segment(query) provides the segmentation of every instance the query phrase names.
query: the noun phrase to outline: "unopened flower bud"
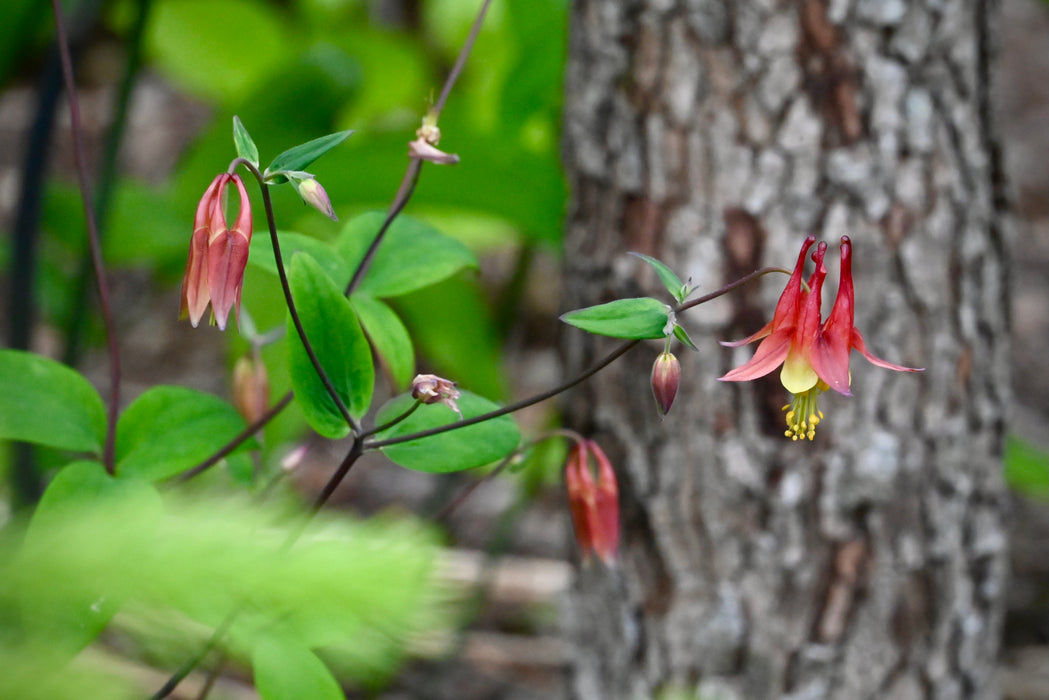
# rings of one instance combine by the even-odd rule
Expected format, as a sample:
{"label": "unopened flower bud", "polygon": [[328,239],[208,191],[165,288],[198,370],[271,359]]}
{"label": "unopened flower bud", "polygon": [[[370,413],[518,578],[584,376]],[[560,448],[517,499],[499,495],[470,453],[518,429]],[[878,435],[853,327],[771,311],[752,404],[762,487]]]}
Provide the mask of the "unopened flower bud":
{"label": "unopened flower bud", "polygon": [[333,221],[338,220],[326,191],[323,187],[313,176],[304,178],[290,177],[291,182],[305,203],[315,208]]}
{"label": "unopened flower bud", "polygon": [[255,361],[250,356],[244,356],[237,361],[233,370],[233,402],[238,411],[249,424],[255,423],[265,414],[269,407],[270,389],[267,372],[264,363]]}
{"label": "unopened flower bud", "polygon": [[454,382],[431,374],[420,374],[413,379],[411,387],[411,395],[421,403],[428,404],[441,403],[456,412],[462,419],[462,414],[456,402],[461,395]]}
{"label": "unopened flower bud", "polygon": [[681,373],[680,362],[671,352],[664,351],[657,358],[653,366],[651,378],[653,393],[661,415],[666,415],[673,404],[679,385]]}

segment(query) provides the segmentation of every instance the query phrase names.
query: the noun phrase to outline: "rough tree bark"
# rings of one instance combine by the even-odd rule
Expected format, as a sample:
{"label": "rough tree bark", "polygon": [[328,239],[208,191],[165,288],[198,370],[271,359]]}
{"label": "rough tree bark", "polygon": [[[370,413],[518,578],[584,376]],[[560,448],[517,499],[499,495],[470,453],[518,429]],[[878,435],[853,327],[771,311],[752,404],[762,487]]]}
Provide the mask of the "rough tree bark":
{"label": "rough tree bark", "polygon": [[[665,421],[657,417],[647,380],[659,346],[636,350],[571,399],[570,420],[599,439],[613,457],[621,480],[624,538],[618,569],[584,565],[566,615],[578,652],[572,675],[573,695],[588,700],[655,697],[673,686],[709,698],[894,698],[992,698],[1005,572],[1004,503],[999,463],[1008,393],[1008,299],[1002,188],[989,102],[990,45],[995,7],[989,0],[577,0],[573,6],[566,97],[565,155],[573,196],[566,243],[568,309],[659,291],[653,274],[624,251],[655,254],[708,291],[765,264],[791,267],[804,234],[813,233],[829,243],[828,270],[837,275],[837,241],[847,232],[855,248],[858,324],[873,351],[892,361],[928,368],[922,375],[892,373],[852,358],[854,399],[826,394],[815,443],[786,441],[781,407],[789,398],[774,375],[748,384],[722,384],[715,379],[754,351],[720,349],[714,341],[744,337],[767,321],[786,277],[772,276],[681,318],[701,350],[680,352],[684,376],[677,403]],[[570,370],[586,365],[608,348],[606,341],[569,329],[564,342]]]}

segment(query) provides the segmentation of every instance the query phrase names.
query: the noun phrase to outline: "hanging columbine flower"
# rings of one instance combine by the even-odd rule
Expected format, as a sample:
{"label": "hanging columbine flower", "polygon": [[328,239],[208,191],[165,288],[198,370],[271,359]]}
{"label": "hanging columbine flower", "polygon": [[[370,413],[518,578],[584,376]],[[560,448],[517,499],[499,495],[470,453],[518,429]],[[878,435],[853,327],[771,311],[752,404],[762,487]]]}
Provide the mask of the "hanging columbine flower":
{"label": "hanging columbine flower", "polygon": [[[215,178],[198,204],[191,241],[191,247],[183,282],[180,318],[189,318],[193,326],[197,326],[210,302],[213,320],[224,331],[230,310],[235,306],[239,315],[241,292],[252,230],[252,220],[249,197],[240,176],[223,173]],[[228,228],[224,202],[227,187],[231,182],[236,185],[239,196],[239,213],[233,229]]]}
{"label": "hanging columbine flower", "polygon": [[752,359],[719,378],[724,381],[746,381],[764,376],[782,364],[781,381],[792,395],[791,403],[785,406],[788,437],[813,439],[816,427],[824,416],[818,407],[819,393],[831,389],[850,397],[849,353],[854,348],[875,365],[897,371],[923,371],[890,363],[875,356],[868,351],[861,335],[854,327],[854,290],[851,267],[851,241],[846,235],[841,238],[841,278],[837,297],[829,317],[821,326],[821,291],[827,272],[823,263],[827,246],[821,241],[812,257],[816,267],[806,286],[801,285],[807,252],[816,240],[810,235],[803,243],[796,266],[779,301],[772,321],[752,336],[740,341],[721,343],[730,347],[736,347],[761,339]]}
{"label": "hanging columbine flower", "polygon": [[[583,559],[588,560],[593,553],[607,565],[611,565],[615,560],[619,542],[619,514],[618,487],[615,473],[608,458],[598,444],[592,440],[582,440],[571,448],[565,469],[565,482],[576,537]],[[594,457],[597,468],[596,479],[589,463],[590,456]]]}

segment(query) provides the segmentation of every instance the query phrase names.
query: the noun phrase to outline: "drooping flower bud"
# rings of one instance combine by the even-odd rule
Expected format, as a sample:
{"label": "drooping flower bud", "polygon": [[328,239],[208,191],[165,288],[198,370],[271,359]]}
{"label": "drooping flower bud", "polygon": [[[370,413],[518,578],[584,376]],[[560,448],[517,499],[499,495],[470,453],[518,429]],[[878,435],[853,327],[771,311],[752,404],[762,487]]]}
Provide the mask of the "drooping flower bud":
{"label": "drooping flower bud", "polygon": [[243,356],[235,364],[233,371],[233,402],[238,411],[249,424],[256,423],[269,409],[270,387],[265,366],[262,362],[257,361],[248,356]]}
{"label": "drooping flower bud", "polygon": [[[191,241],[191,248],[183,281],[180,317],[189,319],[196,328],[210,302],[213,320],[221,330],[225,329],[230,310],[236,307],[239,315],[241,292],[252,230],[252,217],[249,197],[240,176],[224,173],[215,178],[198,204]],[[239,213],[233,229],[228,226],[224,202],[227,185],[235,183],[239,197]]]}
{"label": "drooping flower bud", "polygon": [[662,416],[669,412],[675,398],[679,385],[681,373],[680,362],[671,352],[664,351],[657,358],[653,366],[651,378],[652,387],[658,410]]}
{"label": "drooping flower bud", "polygon": [[421,403],[428,404],[441,403],[456,412],[462,419],[462,414],[458,406],[457,401],[461,395],[454,382],[431,374],[420,374],[413,379],[411,387],[411,395]]}
{"label": "drooping flower bud", "polygon": [[299,177],[289,176],[289,180],[305,203],[312,206],[333,221],[338,221],[329,197],[322,185],[313,176],[305,177]]}
{"label": "drooping flower bud", "polygon": [[[614,471],[606,455],[594,441],[588,440],[572,446],[565,468],[565,481],[576,538],[584,560],[594,554],[606,564],[614,563],[619,542],[619,510],[617,482]],[[592,473],[589,462],[592,454],[597,465],[597,477]]]}

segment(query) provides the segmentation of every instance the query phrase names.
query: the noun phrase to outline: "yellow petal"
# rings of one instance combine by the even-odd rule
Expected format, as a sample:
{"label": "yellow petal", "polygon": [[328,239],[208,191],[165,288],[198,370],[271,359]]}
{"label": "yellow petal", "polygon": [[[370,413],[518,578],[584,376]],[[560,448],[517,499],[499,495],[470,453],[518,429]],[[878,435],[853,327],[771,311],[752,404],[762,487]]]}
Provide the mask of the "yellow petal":
{"label": "yellow petal", "polygon": [[796,395],[807,391],[813,388],[819,380],[818,376],[809,363],[802,357],[794,353],[790,353],[785,360],[782,368],[780,377],[783,385],[789,392]]}

